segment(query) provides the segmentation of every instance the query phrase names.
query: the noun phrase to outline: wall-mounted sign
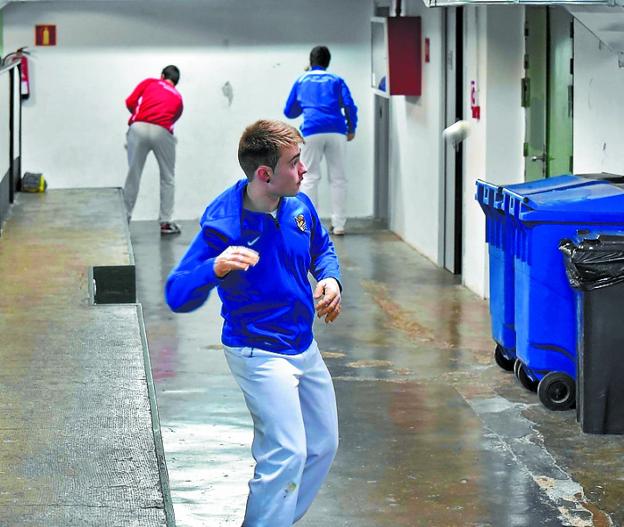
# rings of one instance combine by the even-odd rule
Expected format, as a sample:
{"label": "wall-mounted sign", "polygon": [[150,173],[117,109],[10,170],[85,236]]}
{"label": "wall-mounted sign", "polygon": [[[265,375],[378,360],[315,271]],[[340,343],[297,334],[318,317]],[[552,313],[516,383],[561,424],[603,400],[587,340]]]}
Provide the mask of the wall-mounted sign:
{"label": "wall-mounted sign", "polygon": [[35,46],[56,46],[56,25],[35,25]]}

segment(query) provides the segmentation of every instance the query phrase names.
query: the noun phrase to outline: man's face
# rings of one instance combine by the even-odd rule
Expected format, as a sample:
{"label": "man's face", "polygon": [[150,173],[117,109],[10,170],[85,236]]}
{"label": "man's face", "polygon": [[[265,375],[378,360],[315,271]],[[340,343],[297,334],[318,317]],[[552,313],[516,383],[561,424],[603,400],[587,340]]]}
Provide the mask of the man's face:
{"label": "man's face", "polygon": [[304,175],[307,171],[307,169],[300,159],[300,145],[294,145],[290,147],[283,148],[280,157],[274,170],[271,178],[269,187],[272,193],[278,196],[293,196],[298,193]]}

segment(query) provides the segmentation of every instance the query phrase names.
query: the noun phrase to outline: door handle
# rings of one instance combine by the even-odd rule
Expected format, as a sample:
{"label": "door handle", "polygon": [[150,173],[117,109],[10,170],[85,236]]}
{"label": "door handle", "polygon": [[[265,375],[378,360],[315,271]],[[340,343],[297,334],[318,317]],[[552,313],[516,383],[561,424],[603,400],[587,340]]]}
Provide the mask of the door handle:
{"label": "door handle", "polygon": [[531,161],[535,162],[538,161],[546,161],[546,157],[545,154],[544,154],[537,156],[533,156],[531,157]]}

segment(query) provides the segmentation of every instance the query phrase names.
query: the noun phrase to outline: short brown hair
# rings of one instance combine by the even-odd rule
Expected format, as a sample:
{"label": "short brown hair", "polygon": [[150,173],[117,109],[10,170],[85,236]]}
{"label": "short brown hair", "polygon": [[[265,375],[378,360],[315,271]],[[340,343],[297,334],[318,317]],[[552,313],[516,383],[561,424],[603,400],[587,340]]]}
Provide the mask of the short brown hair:
{"label": "short brown hair", "polygon": [[245,128],[239,142],[238,155],[239,164],[250,180],[259,166],[264,165],[274,169],[277,164],[283,148],[292,146],[302,143],[303,139],[299,131],[292,126],[280,121],[272,120],[259,120]]}

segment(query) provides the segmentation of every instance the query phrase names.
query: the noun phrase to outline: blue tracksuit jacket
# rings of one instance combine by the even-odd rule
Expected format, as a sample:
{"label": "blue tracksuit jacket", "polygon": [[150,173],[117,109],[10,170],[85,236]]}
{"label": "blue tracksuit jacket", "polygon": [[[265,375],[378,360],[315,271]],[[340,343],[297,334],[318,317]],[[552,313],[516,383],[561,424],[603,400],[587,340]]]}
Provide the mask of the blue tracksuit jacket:
{"label": "blue tracksuit jacket", "polygon": [[[311,202],[304,194],[281,198],[275,219],[271,214],[248,211],[242,205],[247,183],[245,179],[239,181],[215,199],[207,208],[200,222],[201,229],[180,262],[169,275],[165,289],[166,301],[173,311],[184,312],[195,310],[206,301],[212,289],[216,286],[223,305],[221,313],[224,319],[222,343],[232,347],[254,347],[269,351],[292,355],[305,351],[313,341],[312,326],[315,314],[313,294],[308,278],[309,271],[317,281],[330,277],[340,280],[340,270],[334,247]],[[260,254],[259,263],[245,271],[233,271],[221,279],[214,274],[214,259],[230,245],[251,247]]]}
{"label": "blue tracksuit jacket", "polygon": [[314,66],[294,83],[284,109],[285,116],[289,118],[295,118],[303,114],[304,119],[301,127],[301,131],[304,137],[315,134],[324,133],[337,133],[341,134],[354,133],[357,126],[357,110],[345,81],[338,76],[328,72],[320,67]]}

